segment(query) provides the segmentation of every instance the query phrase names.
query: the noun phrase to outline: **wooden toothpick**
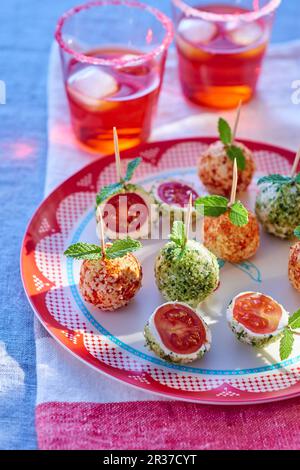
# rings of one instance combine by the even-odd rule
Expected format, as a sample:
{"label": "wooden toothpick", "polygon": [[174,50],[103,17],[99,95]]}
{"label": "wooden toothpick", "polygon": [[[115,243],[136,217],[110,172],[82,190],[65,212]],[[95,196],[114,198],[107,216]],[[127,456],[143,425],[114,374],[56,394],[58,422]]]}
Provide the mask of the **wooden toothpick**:
{"label": "wooden toothpick", "polygon": [[102,258],[103,260],[105,257],[106,250],[105,243],[104,228],[104,224],[103,220],[101,207],[99,207],[99,212],[100,226],[101,240]]}
{"label": "wooden toothpick", "polygon": [[236,198],[237,186],[238,178],[237,161],[238,160],[234,159],[233,172],[233,179],[232,183],[231,194],[229,203],[229,207],[233,207],[232,206],[235,202]]}
{"label": "wooden toothpick", "polygon": [[291,177],[294,177],[296,174],[298,166],[300,159],[300,147],[299,149],[295,157],[295,158],[291,172]]}
{"label": "wooden toothpick", "polygon": [[186,225],[186,237],[187,241],[189,237],[189,230],[191,221],[191,217],[193,206],[193,195],[191,192],[190,194],[188,206],[187,216]]}
{"label": "wooden toothpick", "polygon": [[122,177],[121,168],[121,164],[119,148],[118,136],[116,127],[113,127],[114,146],[115,155],[116,167],[117,173],[117,177],[118,181],[121,181]]}
{"label": "wooden toothpick", "polygon": [[237,108],[235,121],[233,129],[232,139],[232,143],[234,143],[236,138],[237,131],[240,118],[241,111],[242,105],[242,100],[240,100]]}

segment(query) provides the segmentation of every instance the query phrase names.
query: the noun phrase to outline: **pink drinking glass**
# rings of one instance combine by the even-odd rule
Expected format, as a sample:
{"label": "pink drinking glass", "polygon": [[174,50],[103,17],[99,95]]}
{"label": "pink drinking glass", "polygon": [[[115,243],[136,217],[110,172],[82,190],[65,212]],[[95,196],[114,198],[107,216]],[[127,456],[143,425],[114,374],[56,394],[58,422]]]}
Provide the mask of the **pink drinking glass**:
{"label": "pink drinking glass", "polygon": [[65,87],[70,109],[71,120],[75,134],[80,142],[96,152],[107,153],[113,151],[113,126],[117,127],[120,149],[132,147],[148,139],[151,131],[151,125],[162,83],[165,62],[168,48],[173,38],[173,29],[171,20],[158,10],[135,0],[103,0],[88,3],[74,8],[65,13],[59,20],[55,36],[60,48]]}
{"label": "pink drinking glass", "polygon": [[176,29],[176,42],[179,64],[179,73],[183,92],[186,97],[197,104],[217,108],[231,108],[237,106],[240,100],[244,102],[249,101],[254,94],[269,40],[275,12],[282,0],[172,0],[173,6],[173,13]]}

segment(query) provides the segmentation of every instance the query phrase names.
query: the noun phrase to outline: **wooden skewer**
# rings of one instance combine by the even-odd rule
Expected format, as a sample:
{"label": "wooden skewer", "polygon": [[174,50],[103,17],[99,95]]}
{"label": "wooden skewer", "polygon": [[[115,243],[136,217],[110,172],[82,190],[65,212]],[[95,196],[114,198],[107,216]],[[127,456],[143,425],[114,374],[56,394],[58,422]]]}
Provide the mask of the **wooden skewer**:
{"label": "wooden skewer", "polygon": [[291,177],[294,177],[296,174],[298,166],[300,159],[300,147],[296,155],[293,165],[291,172]]}
{"label": "wooden skewer", "polygon": [[233,130],[232,139],[232,143],[234,143],[236,138],[237,131],[240,118],[242,105],[242,100],[240,100],[237,109],[236,116],[234,125]]}
{"label": "wooden skewer", "polygon": [[189,230],[191,221],[191,217],[193,206],[193,196],[191,192],[188,205],[187,219],[186,224],[186,237],[187,241],[189,237]]}
{"label": "wooden skewer", "polygon": [[105,243],[104,228],[104,224],[102,214],[101,207],[99,207],[99,212],[100,226],[101,240],[102,258],[103,260],[105,257],[106,250]]}
{"label": "wooden skewer", "polygon": [[122,177],[121,168],[121,162],[119,149],[118,136],[116,127],[113,127],[114,146],[115,155],[116,167],[117,173],[117,177],[118,181],[121,181]]}
{"label": "wooden skewer", "polygon": [[229,207],[233,207],[231,206],[235,203],[236,197],[237,188],[238,176],[237,165],[237,161],[238,160],[234,159],[233,172],[233,179],[232,183],[231,194],[229,203]]}

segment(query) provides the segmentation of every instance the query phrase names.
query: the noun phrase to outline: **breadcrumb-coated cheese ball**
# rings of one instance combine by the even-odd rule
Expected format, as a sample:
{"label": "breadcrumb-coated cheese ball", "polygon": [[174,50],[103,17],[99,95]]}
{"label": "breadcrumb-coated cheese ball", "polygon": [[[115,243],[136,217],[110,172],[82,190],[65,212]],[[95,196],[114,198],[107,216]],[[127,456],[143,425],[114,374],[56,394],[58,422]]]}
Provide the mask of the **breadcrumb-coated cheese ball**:
{"label": "breadcrumb-coated cheese ball", "polygon": [[249,220],[247,224],[241,227],[233,224],[232,223],[229,218],[229,213],[227,212],[217,217],[205,217],[204,222],[204,245],[220,259],[234,263],[238,263],[246,260],[250,258],[255,254],[259,247],[260,239],[259,225],[255,216],[255,215],[248,211]]}
{"label": "breadcrumb-coated cheese ball", "polygon": [[[224,145],[221,141],[217,141],[208,147],[199,158],[198,169],[198,174],[200,179],[210,194],[211,193],[228,197],[231,191],[233,174],[233,161],[228,156]],[[235,146],[239,147],[243,152],[246,162],[246,166],[244,170],[238,170],[238,180],[237,191],[242,192],[246,190],[250,184],[255,170],[255,164],[251,150],[241,143],[235,141]]]}
{"label": "breadcrumb-coated cheese ball", "polygon": [[103,310],[110,311],[116,310],[127,305],[141,287],[142,275],[142,269],[140,263],[133,254],[129,253],[123,257],[114,259],[107,258],[96,260],[84,260],[81,267],[79,288],[83,297],[86,301]]}
{"label": "breadcrumb-coated cheese ball", "polygon": [[296,290],[300,292],[300,242],[295,243],[290,249],[289,261],[288,270],[289,279],[291,283]]}

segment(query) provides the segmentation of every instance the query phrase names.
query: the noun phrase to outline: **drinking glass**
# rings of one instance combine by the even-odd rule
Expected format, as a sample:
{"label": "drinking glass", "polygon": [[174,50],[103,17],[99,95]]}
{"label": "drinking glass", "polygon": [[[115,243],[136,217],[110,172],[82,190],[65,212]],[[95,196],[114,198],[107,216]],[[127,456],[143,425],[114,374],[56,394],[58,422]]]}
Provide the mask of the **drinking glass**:
{"label": "drinking glass", "polygon": [[167,51],[173,37],[172,22],[164,14],[148,5],[132,0],[103,0],[88,3],[74,8],[65,13],[58,22],[55,36],[60,48],[65,87],[69,105],[72,125],[76,136],[81,143],[97,152],[108,153],[113,151],[113,126],[117,127],[120,149],[129,148],[148,139],[151,129],[151,125],[161,87]]}
{"label": "drinking glass", "polygon": [[172,0],[174,18],[176,29],[176,42],[179,64],[179,73],[183,92],[186,97],[197,104],[223,109],[236,107],[239,101],[248,102],[254,94],[269,40],[275,11],[282,0],[217,0],[213,1],[205,0]]}

